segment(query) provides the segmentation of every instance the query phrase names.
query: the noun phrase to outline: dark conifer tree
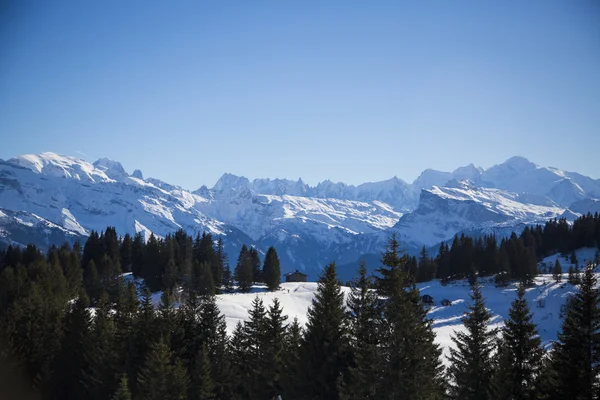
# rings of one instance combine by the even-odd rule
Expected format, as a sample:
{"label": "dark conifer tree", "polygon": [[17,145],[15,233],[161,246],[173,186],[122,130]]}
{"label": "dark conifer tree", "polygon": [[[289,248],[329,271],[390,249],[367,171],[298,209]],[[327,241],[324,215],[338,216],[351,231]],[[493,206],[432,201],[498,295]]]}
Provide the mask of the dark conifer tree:
{"label": "dark conifer tree", "polygon": [[215,287],[214,282],[211,271],[211,268],[208,262],[203,262],[199,263],[195,262],[193,269],[192,288],[199,296],[211,296],[215,294]]}
{"label": "dark conifer tree", "polygon": [[102,286],[98,272],[94,261],[90,259],[90,261],[85,268],[84,273],[84,283],[88,296],[93,305],[98,300],[102,292]]}
{"label": "dark conifer tree", "polygon": [[561,331],[558,335],[558,341],[555,345],[552,354],[554,368],[557,380],[554,390],[556,399],[595,399],[598,395],[600,379],[600,295],[596,286],[597,281],[592,266],[588,265],[585,270],[579,291],[568,303],[567,312],[563,322]]}
{"label": "dark conifer tree", "polygon": [[[215,287],[219,289],[218,291],[219,293],[222,287],[228,287],[223,282],[230,279],[231,272],[229,269],[227,258],[227,255],[224,249],[224,245],[222,237],[219,237],[216,244],[215,253],[215,260],[216,258],[215,267],[213,273],[213,278],[215,283]],[[225,277],[225,271],[228,270],[228,275],[229,276]]]}
{"label": "dark conifer tree", "polygon": [[265,398],[267,390],[266,371],[268,361],[266,356],[268,339],[267,336],[267,312],[261,299],[257,295],[252,303],[252,307],[248,312],[248,320],[244,322],[244,329],[243,329],[245,345],[245,356],[247,360],[252,360],[252,368],[249,369],[247,388],[250,392],[250,398]]}
{"label": "dark conifer tree", "polygon": [[410,398],[417,393],[423,398],[432,399],[441,399],[444,393],[443,378],[442,380],[443,367],[440,359],[441,351],[434,341],[435,336],[431,326],[431,321],[427,319],[425,309],[422,303],[420,294],[411,275],[407,273],[403,263],[406,257],[400,257],[398,253],[399,246],[396,239],[393,235],[388,243],[387,251],[383,254],[382,261],[383,265],[380,271],[387,270],[388,281],[385,287],[387,291],[387,298],[384,302],[383,313],[384,317],[381,349],[383,353],[383,382],[395,382],[394,385],[381,385],[381,389],[376,396],[383,399]]}
{"label": "dark conifer tree", "polygon": [[374,399],[381,390],[382,353],[380,349],[381,323],[382,325],[381,311],[376,293],[372,289],[372,280],[367,275],[366,263],[362,261],[358,269],[358,275],[351,283],[351,292],[348,297],[347,305],[348,309],[347,316],[349,325],[350,343],[354,355],[354,359],[349,372],[349,379],[344,391],[346,399]]}
{"label": "dark conifer tree", "polygon": [[86,386],[91,399],[96,399],[101,400],[110,398],[117,388],[117,383],[115,372],[117,368],[118,357],[116,343],[116,331],[114,322],[111,316],[108,294],[105,291],[101,296],[96,310],[90,335],[90,342],[87,362],[91,367],[85,378]]}
{"label": "dark conifer tree", "polygon": [[147,288],[144,292],[143,297],[139,305],[139,309],[137,313],[137,317],[133,324],[134,348],[131,357],[131,364],[137,368],[130,377],[130,388],[134,398],[137,397],[138,391],[137,383],[139,370],[147,356],[152,345],[158,340],[157,333],[156,315],[151,293]]}
{"label": "dark conifer tree", "polygon": [[498,350],[498,363],[494,376],[496,395],[496,400],[534,400],[538,398],[537,393],[540,388],[536,386],[542,369],[542,358],[544,353],[536,325],[532,321],[533,314],[531,313],[525,297],[525,284],[520,284],[517,293],[517,299],[513,301],[509,313],[509,319],[505,321],[504,327],[501,329],[502,335]]}
{"label": "dark conifer tree", "polygon": [[556,282],[560,282],[562,279],[562,267],[557,257],[552,270],[553,279],[554,278]]}
{"label": "dark conifer tree", "polygon": [[123,375],[120,380],[119,385],[117,390],[112,398],[112,400],[131,400],[131,394],[129,388],[128,380],[126,375]]}
{"label": "dark conifer tree", "polygon": [[196,357],[193,369],[191,374],[189,387],[188,390],[188,400],[211,400],[216,398],[216,393],[211,371],[211,364],[208,357],[206,346],[202,345],[200,350]]}
{"label": "dark conifer tree", "polygon": [[275,298],[267,313],[266,320],[266,333],[265,366],[264,375],[266,379],[266,386],[265,390],[267,398],[272,398],[283,393],[282,376],[285,372],[284,367],[284,349],[286,337],[286,326],[284,325],[287,318],[283,313],[279,300]]}
{"label": "dark conifer tree", "polygon": [[165,270],[162,277],[163,288],[167,290],[171,290],[175,287],[178,282],[179,272],[178,267],[177,267],[173,258],[169,258],[169,259],[166,265]]}
{"label": "dark conifer tree", "polygon": [[340,399],[339,386],[347,372],[348,366],[348,345],[346,329],[344,296],[338,282],[335,263],[331,263],[324,268],[320,277],[316,293],[308,312],[308,319],[302,345],[300,379],[303,385],[303,393],[298,393],[299,398],[318,399]]}
{"label": "dark conifer tree", "polygon": [[247,342],[246,337],[242,323],[238,321],[229,343],[229,351],[231,359],[232,371],[232,375],[236,377],[232,384],[233,399],[246,399],[250,398],[249,385],[249,380],[251,366],[250,364],[251,360],[247,357]]}
{"label": "dark conifer tree", "polygon": [[287,333],[285,339],[285,349],[283,357],[283,361],[285,373],[282,376],[283,398],[294,398],[294,394],[299,392],[303,389],[299,385],[298,375],[302,338],[302,329],[299,324],[298,319],[296,317],[287,327]]}
{"label": "dark conifer tree", "polygon": [[89,305],[89,300],[85,291],[81,290],[71,309],[67,314],[65,318],[65,328],[61,349],[54,366],[53,388],[55,391],[55,398],[68,400],[71,399],[82,399],[86,397],[86,389],[83,385],[84,376],[84,372],[89,369],[87,361],[86,354],[89,350],[89,333],[91,325],[91,316],[88,309]]}
{"label": "dark conifer tree", "polygon": [[470,400],[485,400],[493,398],[491,381],[493,370],[492,354],[494,349],[496,331],[488,328],[491,319],[491,315],[486,308],[479,284],[475,284],[472,288],[471,298],[473,302],[469,307],[469,312],[463,320],[467,332],[457,332],[452,339],[455,344],[456,348],[450,349],[450,366],[448,370],[451,381],[449,395],[451,399]]}
{"label": "dark conifer tree", "polygon": [[132,248],[131,269],[134,276],[139,277],[143,277],[143,266],[145,258],[145,243],[141,233],[137,232],[133,238]]}
{"label": "dark conifer tree", "polygon": [[179,361],[172,362],[171,352],[167,343],[162,339],[152,345],[141,370],[138,377],[139,398],[146,400],[163,400],[167,399],[180,400],[185,400],[187,397],[187,387],[188,383],[185,374],[185,370]]}
{"label": "dark conifer tree", "polygon": [[133,247],[133,238],[127,232],[124,236],[120,244],[120,250],[119,248],[120,256],[120,264],[123,272],[132,272]]}
{"label": "dark conifer tree", "polygon": [[237,281],[240,291],[245,292],[249,292],[254,281],[253,272],[253,268],[248,249],[245,244],[243,245],[239,255],[235,270],[235,280]]}
{"label": "dark conifer tree", "polygon": [[199,328],[201,341],[206,348],[208,358],[211,365],[213,389],[218,397],[228,397],[231,375],[231,367],[229,358],[225,317],[221,314],[216,302],[215,296],[204,296],[199,309],[200,321]]}
{"label": "dark conifer tree", "polygon": [[263,269],[263,275],[264,281],[270,291],[276,291],[279,287],[281,278],[280,265],[276,250],[272,247],[270,247],[267,252],[265,257]]}
{"label": "dark conifer tree", "polygon": [[248,251],[249,256],[252,269],[253,282],[263,282],[263,278],[262,273],[260,259],[258,252],[255,247],[251,247]]}
{"label": "dark conifer tree", "polygon": [[388,242],[388,247],[382,257],[382,266],[375,271],[381,276],[375,276],[375,286],[379,295],[386,297],[390,297],[394,292],[396,283],[400,280],[404,280],[408,279],[407,270],[408,256],[405,254],[400,255],[400,245],[394,232]]}

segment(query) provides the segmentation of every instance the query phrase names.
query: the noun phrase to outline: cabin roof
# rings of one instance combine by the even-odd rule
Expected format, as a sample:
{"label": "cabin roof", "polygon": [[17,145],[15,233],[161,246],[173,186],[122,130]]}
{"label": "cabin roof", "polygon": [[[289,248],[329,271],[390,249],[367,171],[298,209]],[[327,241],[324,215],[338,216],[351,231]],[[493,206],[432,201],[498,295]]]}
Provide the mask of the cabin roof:
{"label": "cabin roof", "polygon": [[308,275],[301,272],[297,270],[294,271],[289,273],[284,274],[284,276],[288,276],[297,274],[305,276],[305,277],[308,276]]}

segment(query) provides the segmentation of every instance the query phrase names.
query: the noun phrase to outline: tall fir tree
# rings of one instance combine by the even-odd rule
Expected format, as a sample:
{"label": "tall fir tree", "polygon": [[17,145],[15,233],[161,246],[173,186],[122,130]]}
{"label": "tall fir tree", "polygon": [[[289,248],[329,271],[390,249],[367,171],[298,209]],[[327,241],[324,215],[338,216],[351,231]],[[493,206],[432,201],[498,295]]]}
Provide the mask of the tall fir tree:
{"label": "tall fir tree", "polygon": [[131,400],[131,393],[130,393],[128,380],[126,375],[123,375],[120,380],[118,389],[117,390],[112,398],[112,400]]}
{"label": "tall fir tree", "polygon": [[383,311],[384,318],[381,350],[383,353],[382,378],[384,382],[394,382],[394,385],[381,385],[377,398],[386,399],[409,398],[441,399],[444,393],[443,367],[440,360],[441,350],[434,342],[435,336],[432,329],[432,323],[427,317],[427,313],[421,300],[420,291],[416,288],[412,275],[407,270],[404,263],[407,257],[401,257],[398,253],[399,245],[395,236],[391,236],[387,249],[382,258],[383,266],[378,271],[387,271],[387,281],[384,287],[387,299],[384,300]]}
{"label": "tall fir tree", "polygon": [[86,375],[84,381],[91,399],[96,399],[101,400],[110,398],[117,388],[116,374],[118,358],[117,352],[116,331],[113,319],[111,315],[109,299],[108,295],[105,291],[101,296],[96,310],[90,335],[90,341],[87,361],[90,367],[89,371]]}
{"label": "tall fir tree", "polygon": [[556,399],[595,399],[600,393],[600,295],[596,286],[597,280],[591,264],[585,268],[580,288],[576,295],[569,301],[565,318],[552,354],[554,368],[557,380],[554,390]]}
{"label": "tall fir tree", "polygon": [[509,319],[505,321],[504,326],[501,330],[502,334],[498,348],[498,363],[494,375],[494,388],[496,392],[495,399],[500,400],[536,400],[540,389],[537,385],[542,371],[542,362],[544,353],[536,325],[532,320],[533,315],[530,311],[525,295],[525,284],[521,283],[517,291],[517,298],[513,301],[509,310]]}
{"label": "tall fir tree", "polygon": [[89,338],[89,334],[92,322],[90,313],[88,309],[89,305],[89,300],[83,288],[79,294],[70,311],[65,318],[65,330],[61,350],[56,360],[54,367],[53,388],[55,392],[55,398],[69,400],[81,399],[86,397],[86,389],[83,384],[84,376],[84,371],[89,370],[88,363],[86,355],[90,348]]}
{"label": "tall fir tree", "polygon": [[274,247],[269,247],[266,254],[263,267],[263,275],[264,281],[270,291],[274,291],[278,289],[280,285],[281,276],[280,267],[280,263],[278,258],[277,253]]}
{"label": "tall fir tree", "polygon": [[468,307],[469,313],[462,319],[467,332],[457,332],[452,339],[456,347],[450,349],[450,366],[448,370],[450,379],[449,398],[459,400],[487,400],[493,398],[492,384],[493,364],[492,354],[494,350],[496,331],[488,328],[492,316],[486,308],[480,285],[477,283],[471,287],[470,297],[473,303]]}
{"label": "tall fir tree", "polygon": [[351,291],[348,297],[347,305],[348,307],[347,316],[349,327],[350,346],[354,355],[350,369],[348,382],[344,389],[346,399],[375,399],[381,390],[382,378],[381,370],[382,366],[382,354],[380,350],[381,328],[382,323],[381,310],[376,292],[372,289],[373,281],[367,275],[366,263],[362,260],[357,271],[358,275],[351,283]]}
{"label": "tall fir tree", "polygon": [[302,345],[300,365],[300,381],[303,386],[303,393],[296,393],[298,398],[335,400],[340,398],[339,386],[347,373],[348,365],[348,341],[346,330],[344,295],[338,282],[335,263],[331,263],[324,268],[319,279],[316,293],[308,312],[308,319]]}
{"label": "tall fir tree", "polygon": [[244,328],[245,356],[247,360],[252,360],[252,368],[248,370],[248,375],[247,388],[250,393],[250,398],[255,399],[264,398],[267,392],[266,371],[268,361],[266,356],[267,348],[267,312],[263,302],[257,295],[252,303],[252,307],[248,312],[248,320],[244,322]]}
{"label": "tall fir tree", "polygon": [[188,384],[185,369],[179,360],[172,361],[171,352],[169,347],[165,340],[162,339],[152,345],[138,376],[139,399],[148,400],[162,400],[166,399],[179,400],[187,400],[187,386]]}
{"label": "tall fir tree", "polygon": [[235,270],[234,277],[238,284],[240,292],[249,292],[251,288],[254,281],[254,273],[249,251],[246,245],[243,245],[240,251]]}
{"label": "tall fir tree", "polygon": [[285,372],[284,367],[284,354],[286,335],[286,329],[285,322],[287,318],[284,314],[279,301],[276,297],[267,312],[266,321],[266,332],[265,367],[264,374],[266,382],[266,398],[272,398],[283,393],[282,376]]}
{"label": "tall fir tree", "polygon": [[562,268],[559,260],[557,258],[552,269],[552,271],[553,279],[557,282],[561,282],[562,278]]}
{"label": "tall fir tree", "polygon": [[255,283],[259,282],[263,282],[263,277],[261,267],[260,258],[257,249],[251,246],[248,252],[250,261],[252,267],[252,271],[253,281]]}
{"label": "tall fir tree", "polygon": [[211,364],[208,357],[208,352],[205,345],[202,345],[200,350],[197,355],[191,375],[188,391],[188,400],[210,400],[215,399],[216,396],[215,387],[212,379]]}

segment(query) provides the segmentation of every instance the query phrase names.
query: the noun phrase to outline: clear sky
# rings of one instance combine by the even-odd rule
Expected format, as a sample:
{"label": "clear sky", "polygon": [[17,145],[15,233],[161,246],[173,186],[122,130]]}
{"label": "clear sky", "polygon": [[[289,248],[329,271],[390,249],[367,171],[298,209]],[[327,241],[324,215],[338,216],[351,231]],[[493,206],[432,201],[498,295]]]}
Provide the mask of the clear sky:
{"label": "clear sky", "polygon": [[425,168],[449,170],[471,162],[486,168],[519,154],[541,165],[556,167],[600,178],[600,3],[596,1],[332,1],[49,1],[9,0],[0,4],[0,158],[46,151],[81,157],[91,162],[102,156],[121,161],[130,174],[136,167],[148,175],[193,189],[205,184],[211,187],[224,171],[254,177],[302,178],[311,185],[325,179],[357,184],[397,176],[411,182]]}

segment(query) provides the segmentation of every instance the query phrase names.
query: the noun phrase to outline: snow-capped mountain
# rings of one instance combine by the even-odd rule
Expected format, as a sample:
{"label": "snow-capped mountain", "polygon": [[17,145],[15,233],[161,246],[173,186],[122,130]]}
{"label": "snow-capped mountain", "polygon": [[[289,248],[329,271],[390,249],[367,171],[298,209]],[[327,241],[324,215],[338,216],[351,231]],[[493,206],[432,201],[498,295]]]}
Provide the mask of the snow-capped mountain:
{"label": "snow-capped mountain", "polygon": [[588,210],[595,211],[600,197],[600,183],[583,175],[538,166],[521,157],[515,157],[486,170],[470,165],[448,172],[426,170],[411,185],[396,177],[380,182],[365,183],[357,186],[327,181],[311,186],[298,179],[250,179],[225,173],[212,188],[203,186],[194,192],[144,175],[139,169],[130,175],[119,162],[103,158],[91,163],[77,158],[48,153],[19,156],[0,163],[0,242],[19,244],[34,242],[43,246],[83,238],[92,230],[102,230],[107,226],[114,226],[120,234],[142,232],[146,237],[152,233],[161,237],[180,228],[192,233],[206,230],[226,237],[225,243],[231,260],[235,261],[241,243],[255,245],[261,252],[273,244],[278,250],[284,270],[303,269],[315,277],[320,268],[329,261],[351,262],[363,254],[380,252],[391,230],[398,231],[408,251],[434,245],[460,232],[494,231],[505,232],[560,216],[574,218]]}

